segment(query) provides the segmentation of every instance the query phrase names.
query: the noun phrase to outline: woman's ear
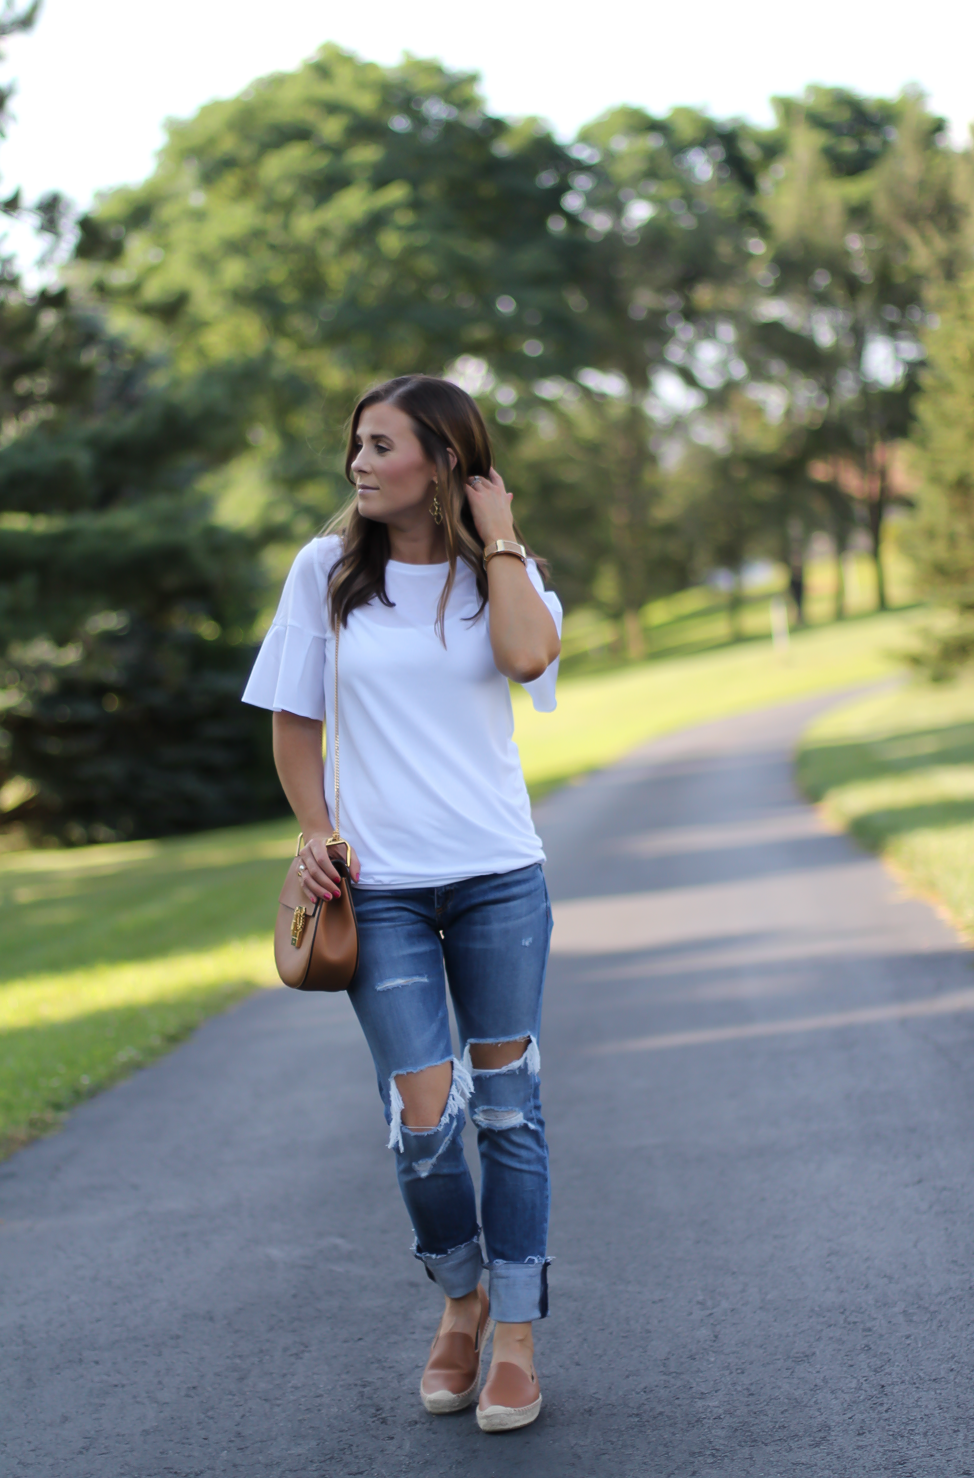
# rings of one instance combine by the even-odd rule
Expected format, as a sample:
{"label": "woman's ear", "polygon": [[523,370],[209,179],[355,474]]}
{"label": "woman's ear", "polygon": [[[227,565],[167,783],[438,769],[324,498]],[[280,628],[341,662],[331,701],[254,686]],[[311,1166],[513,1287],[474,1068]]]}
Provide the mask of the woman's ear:
{"label": "woman's ear", "polygon": [[452,447],[447,446],[447,452],[451,471],[456,469],[458,461],[457,455]]}

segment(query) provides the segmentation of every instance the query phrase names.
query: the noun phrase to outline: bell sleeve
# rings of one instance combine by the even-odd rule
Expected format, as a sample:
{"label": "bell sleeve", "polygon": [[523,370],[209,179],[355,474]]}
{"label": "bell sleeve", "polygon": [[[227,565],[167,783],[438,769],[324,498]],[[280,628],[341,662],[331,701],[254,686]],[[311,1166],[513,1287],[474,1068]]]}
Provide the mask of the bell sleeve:
{"label": "bell sleeve", "polygon": [[[522,685],[530,695],[534,709],[539,712],[550,712],[556,709],[556,684],[560,658],[556,657],[540,677]],[[546,590],[535,560],[529,560],[527,566],[529,577],[548,609],[554,621],[560,639],[563,613],[561,604],[555,592]]]}
{"label": "bell sleeve", "polygon": [[242,702],[275,711],[286,711],[305,718],[323,720],[325,716],[324,680],[326,656],[326,589],[316,547],[319,541],[314,541],[299,552],[288,575],[274,619],[261,646],[242,697]]}

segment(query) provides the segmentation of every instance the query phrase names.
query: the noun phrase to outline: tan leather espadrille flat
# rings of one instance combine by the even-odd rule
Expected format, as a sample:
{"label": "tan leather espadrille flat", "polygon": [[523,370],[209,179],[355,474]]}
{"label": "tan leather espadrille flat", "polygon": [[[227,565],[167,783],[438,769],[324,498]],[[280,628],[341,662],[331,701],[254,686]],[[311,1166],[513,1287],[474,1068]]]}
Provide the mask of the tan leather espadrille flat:
{"label": "tan leather espadrille flat", "polygon": [[490,1331],[489,1302],[486,1291],[478,1285],[481,1310],[476,1337],[454,1331],[436,1336],[421,1380],[420,1393],[425,1410],[432,1414],[444,1414],[464,1409],[476,1400],[479,1381],[482,1350]]}
{"label": "tan leather espadrille flat", "polygon": [[541,1409],[542,1399],[536,1374],[529,1375],[513,1362],[495,1360],[479,1398],[476,1419],[481,1430],[487,1432],[507,1431],[530,1424],[536,1419]]}

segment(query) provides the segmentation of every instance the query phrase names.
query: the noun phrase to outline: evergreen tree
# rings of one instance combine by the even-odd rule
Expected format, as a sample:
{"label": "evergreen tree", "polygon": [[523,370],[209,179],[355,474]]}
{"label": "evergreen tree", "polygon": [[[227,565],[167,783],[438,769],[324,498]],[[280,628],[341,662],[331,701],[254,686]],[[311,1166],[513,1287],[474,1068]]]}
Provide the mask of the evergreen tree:
{"label": "evergreen tree", "polygon": [[[250,636],[261,594],[257,535],[217,524],[198,485],[202,472],[236,450],[242,438],[239,389],[224,377],[172,387],[154,385],[150,367],[94,327],[78,330],[78,316],[68,301],[40,311],[57,314],[55,344],[46,361],[53,378],[63,366],[58,352],[75,332],[102,360],[71,402],[52,403],[38,387],[32,411],[0,453],[0,573],[3,670],[7,822],[24,821],[32,832],[74,841],[177,832],[251,819],[281,806],[258,716],[239,704],[239,694],[253,652]],[[9,291],[0,302],[0,333],[12,306]]]}
{"label": "evergreen tree", "polygon": [[917,512],[905,545],[914,558],[920,590],[947,613],[949,619],[928,631],[921,661],[933,677],[943,678],[974,659],[974,271],[942,296],[940,324],[927,339],[928,362],[919,399],[915,444],[919,486]]}
{"label": "evergreen tree", "polygon": [[[75,842],[188,830],[246,820],[282,807],[259,716],[239,704],[239,693],[252,655],[251,632],[261,594],[257,536],[216,523],[200,480],[243,447],[251,379],[231,367],[174,381],[160,357],[149,357],[106,328],[97,313],[62,286],[28,289],[8,253],[0,271],[0,684],[0,806],[5,826],[21,823],[30,834]],[[4,210],[26,218],[55,239],[64,216],[63,202],[53,194],[28,212],[14,193]],[[37,6],[16,13],[9,2],[0,14],[0,34],[26,27]]]}

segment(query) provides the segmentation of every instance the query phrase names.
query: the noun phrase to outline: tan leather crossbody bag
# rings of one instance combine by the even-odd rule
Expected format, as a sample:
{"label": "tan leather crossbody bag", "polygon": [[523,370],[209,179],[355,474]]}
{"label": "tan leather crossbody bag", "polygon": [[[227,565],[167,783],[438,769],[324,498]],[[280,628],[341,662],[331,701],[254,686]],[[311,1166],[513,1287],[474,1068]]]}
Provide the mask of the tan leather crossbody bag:
{"label": "tan leather crossbody bag", "polygon": [[[312,899],[302,884],[297,854],[288,870],[280,896],[274,939],[275,962],[281,981],[289,987],[307,991],[340,991],[348,988],[357,967],[358,955],[357,925],[351,888],[350,868],[351,846],[340,834],[338,666],[339,629],[335,644],[334,716],[334,812],[335,830],[326,842],[332,860],[341,878],[341,896],[328,900]],[[303,833],[298,839],[298,853],[303,843]]]}

